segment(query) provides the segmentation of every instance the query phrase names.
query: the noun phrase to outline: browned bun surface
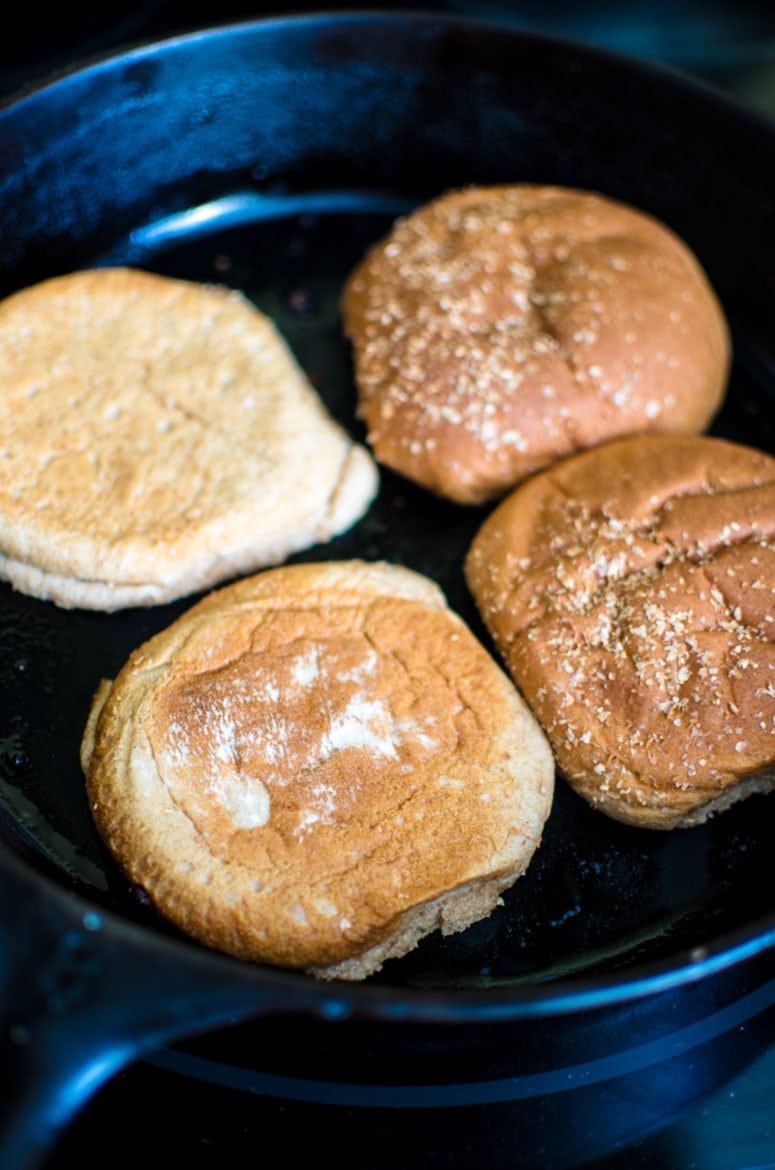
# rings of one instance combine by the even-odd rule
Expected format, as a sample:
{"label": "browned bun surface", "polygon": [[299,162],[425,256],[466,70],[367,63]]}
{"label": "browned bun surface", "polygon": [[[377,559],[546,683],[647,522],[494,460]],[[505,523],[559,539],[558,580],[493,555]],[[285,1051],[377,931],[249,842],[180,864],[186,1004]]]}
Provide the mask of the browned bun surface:
{"label": "browned bun surface", "polygon": [[343,562],[292,566],[265,572],[212,594],[135,652],[114,681],[101,686],[83,739],[82,758],[95,823],[127,876],[146,890],[161,913],[202,942],[243,958],[308,969],[320,977],[363,978],[434,930],[456,932],[489,913],[527,866],[539,842],[552,799],[554,766],[546,739],[512,683],[427,579],[396,565]]}
{"label": "browned bun surface", "polygon": [[367,424],[369,441],[378,460],[435,492],[462,503],[476,504],[501,495],[528,475],[569,454],[623,435],[648,432],[698,433],[705,428],[717,410],[726,388],[730,351],[728,330],[720,305],[695,257],[671,230],[644,213],[596,193],[558,187],[522,184],[471,188],[445,194],[398,221],[385,238],[372,248],[348,279],[343,302],[344,327],[352,341],[360,412]]}
{"label": "browned bun surface", "polygon": [[711,437],[644,436],[615,442],[571,458],[532,478],[497,506],[475,536],[465,562],[467,581],[512,675],[548,735],[560,771],[586,800],[618,820],[656,828],[693,824],[747,794],[773,787],[775,776],[775,459],[761,452]]}

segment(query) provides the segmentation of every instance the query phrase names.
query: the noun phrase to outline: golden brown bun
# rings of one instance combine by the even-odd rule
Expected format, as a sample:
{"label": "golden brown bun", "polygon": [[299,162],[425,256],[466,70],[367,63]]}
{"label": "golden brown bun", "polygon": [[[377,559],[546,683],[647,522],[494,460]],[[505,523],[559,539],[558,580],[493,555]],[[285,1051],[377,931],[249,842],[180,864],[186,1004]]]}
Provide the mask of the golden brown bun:
{"label": "golden brown bun", "polygon": [[555,768],[544,736],[512,684],[428,579],[396,565],[343,562],[291,566],[268,571],[215,592],[134,653],[113,683],[105,683],[96,697],[81,749],[89,796],[98,828],[130,879],[145,888],[160,912],[202,942],[244,958],[308,970],[322,978],[362,979],[436,929],[452,934],[489,913],[530,862],[550,809]]}
{"label": "golden brown bun", "polygon": [[662,437],[624,439],[567,460],[529,480],[495,508],[473,540],[465,565],[468,584],[514,678],[549,737],[559,769],[583,797],[616,819],[656,829],[695,824],[748,793],[770,789],[775,783],[775,459],[759,451],[711,437]]}
{"label": "golden brown bun", "polygon": [[722,400],[729,370],[729,334],[719,303],[695,257],[671,231],[644,213],[598,194],[564,188],[526,184],[471,188],[442,195],[396,223],[390,233],[371,250],[348,279],[343,302],[344,327],[352,341],[360,411],[368,426],[368,439],[378,460],[440,495],[465,504],[478,504],[502,494],[528,475],[569,454],[623,435],[647,432],[697,433],[705,429]]}
{"label": "golden brown bun", "polygon": [[122,268],[76,272],[26,289],[0,302],[0,375],[3,436],[0,463],[0,575],[18,589],[61,605],[108,610],[164,602],[286,558],[289,554],[330,538],[359,519],[377,491],[377,473],[371,455],[334,423],[272,323],[239,293]]}

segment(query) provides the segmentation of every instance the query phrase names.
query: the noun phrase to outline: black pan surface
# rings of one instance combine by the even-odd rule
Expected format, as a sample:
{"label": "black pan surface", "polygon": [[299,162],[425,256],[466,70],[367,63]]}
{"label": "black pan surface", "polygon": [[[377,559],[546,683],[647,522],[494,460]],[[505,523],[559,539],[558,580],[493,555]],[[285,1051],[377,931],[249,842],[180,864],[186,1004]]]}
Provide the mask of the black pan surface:
{"label": "black pan surface", "polygon": [[[724,933],[755,921],[772,910],[771,867],[775,802],[758,797],[689,832],[663,834],[624,827],[591,810],[561,782],[542,846],[527,874],[505,897],[505,905],[486,922],[448,940],[431,939],[405,960],[389,964],[375,979],[399,988],[500,985],[618,971],[711,943]],[[84,791],[77,748],[98,679],[114,677],[132,649],[191,605],[192,598],[148,611],[129,611],[108,616],[64,611],[3,589],[1,671],[14,695],[13,717],[3,746],[1,800],[5,820],[79,890],[103,906],[136,916],[153,929],[166,929],[125,884],[96,835]],[[277,322],[335,415],[357,434],[348,348],[342,338],[338,302],[343,281],[368,244],[389,227],[391,202],[379,197],[343,212],[336,197],[315,192],[315,198],[279,199],[267,209],[249,193],[233,196],[223,209],[213,208],[205,229],[185,222],[162,233],[154,224],[130,244],[120,242],[108,253],[85,253],[81,263],[130,262],[162,273],[202,281],[218,280],[243,290]],[[462,558],[486,512],[438,501],[397,477],[383,471],[381,494],[365,519],[347,535],[291,560],[358,557],[396,561],[432,576],[444,589],[451,604],[489,645],[461,575]],[[762,443],[755,412],[762,391],[748,370],[737,370],[728,405],[713,431]],[[231,227],[238,209],[250,222]],[[313,210],[295,213],[306,202]]]}
{"label": "black pan surface", "polygon": [[[672,74],[570,43],[430,16],[345,15],[229,26],[141,48],[66,76],[0,111],[0,291],[5,292],[74,268],[119,263],[241,289],[274,318],[334,415],[359,438],[350,354],[342,335],[338,301],[346,274],[399,213],[450,187],[480,182],[529,180],[589,187],[628,201],[664,219],[693,246],[718,291],[732,326],[735,358],[729,394],[712,432],[775,451],[775,335],[772,330],[775,189],[771,181],[772,129],[714,94]],[[636,998],[763,957],[773,975],[775,800],[757,796],[694,829],[660,834],[621,825],[593,812],[560,781],[553,810],[533,865],[488,920],[451,939],[431,938],[360,987],[322,987],[303,977],[254,969],[250,977],[335,1017],[337,1004],[389,1018],[501,1013],[514,1017]],[[199,948],[178,936],[122,878],[95,834],[85,795],[77,753],[92,694],[100,678],[113,676],[133,649],[197,600],[109,615],[58,609],[0,586],[0,678],[5,692],[0,750],[0,837],[36,888],[39,880],[76,897],[78,906],[130,925],[139,944],[162,938],[183,964]],[[487,510],[452,506],[384,470],[380,495],[353,531],[294,560],[358,557],[396,561],[433,577],[486,645],[491,646],[462,579],[462,559]],[[212,970],[226,978],[241,964],[208,954]],[[230,1039],[211,1041],[218,1057],[239,1064]]]}

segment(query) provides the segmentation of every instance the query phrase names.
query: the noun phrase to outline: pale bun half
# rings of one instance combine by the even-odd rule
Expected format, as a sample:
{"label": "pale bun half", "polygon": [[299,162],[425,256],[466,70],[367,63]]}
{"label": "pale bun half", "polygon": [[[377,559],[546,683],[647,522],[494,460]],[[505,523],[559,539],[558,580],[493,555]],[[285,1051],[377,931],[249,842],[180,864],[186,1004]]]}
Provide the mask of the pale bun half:
{"label": "pale bun half", "polygon": [[160,604],[282,560],[349,528],[363,515],[376,494],[379,479],[372,456],[332,418],[273,323],[243,295],[223,287],[173,279],[130,268],[104,268],[66,274],[25,289],[0,302],[0,411],[4,425],[0,468],[0,575],[17,589],[63,606],[106,610]]}

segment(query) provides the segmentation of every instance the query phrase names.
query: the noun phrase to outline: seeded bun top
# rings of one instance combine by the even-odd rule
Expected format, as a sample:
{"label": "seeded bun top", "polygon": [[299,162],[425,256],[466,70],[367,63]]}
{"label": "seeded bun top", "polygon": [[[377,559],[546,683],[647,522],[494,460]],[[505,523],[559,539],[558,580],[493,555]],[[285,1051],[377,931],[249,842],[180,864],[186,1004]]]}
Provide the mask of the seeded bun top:
{"label": "seeded bun top", "polygon": [[559,187],[522,184],[471,188],[442,195],[396,223],[387,236],[372,248],[348,279],[343,304],[345,329],[352,340],[360,409],[374,453],[380,461],[436,493],[462,503],[478,504],[503,494],[529,474],[569,454],[619,436],[645,432],[696,433],[705,428],[717,410],[726,387],[730,352],[728,329],[720,305],[695,257],[671,230],[644,213],[598,194]]}
{"label": "seeded bun top", "polygon": [[465,562],[469,586],[515,680],[549,737],[559,770],[586,799],[618,820],[655,828],[694,824],[746,794],[771,788],[775,776],[775,458],[750,448],[711,437],[655,436],[621,440],[571,458],[534,477],[497,506],[476,535]]}

